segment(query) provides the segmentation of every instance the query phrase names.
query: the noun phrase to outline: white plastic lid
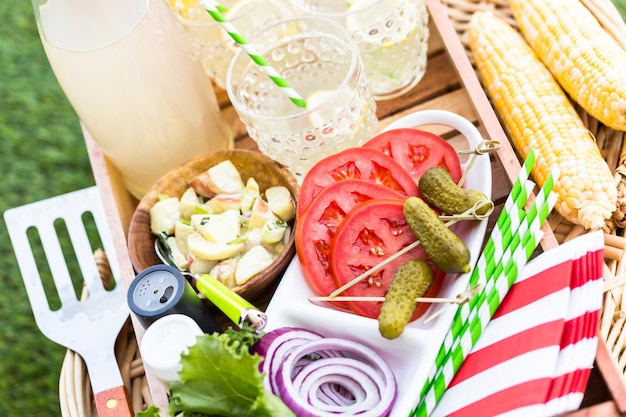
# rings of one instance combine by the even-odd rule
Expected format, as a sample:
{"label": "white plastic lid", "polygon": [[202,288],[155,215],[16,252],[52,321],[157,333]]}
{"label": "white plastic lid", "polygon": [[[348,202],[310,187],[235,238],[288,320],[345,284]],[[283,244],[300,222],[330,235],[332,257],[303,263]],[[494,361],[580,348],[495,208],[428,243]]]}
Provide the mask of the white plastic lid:
{"label": "white plastic lid", "polygon": [[168,384],[173,381],[178,380],[178,373],[181,368],[180,360],[181,354],[188,352],[188,347],[193,346],[196,342],[196,337],[203,334],[203,332],[194,320],[186,315],[178,314],[172,314],[163,317],[157,320],[148,327],[142,339],[140,349],[144,365],[154,373],[163,383]]}

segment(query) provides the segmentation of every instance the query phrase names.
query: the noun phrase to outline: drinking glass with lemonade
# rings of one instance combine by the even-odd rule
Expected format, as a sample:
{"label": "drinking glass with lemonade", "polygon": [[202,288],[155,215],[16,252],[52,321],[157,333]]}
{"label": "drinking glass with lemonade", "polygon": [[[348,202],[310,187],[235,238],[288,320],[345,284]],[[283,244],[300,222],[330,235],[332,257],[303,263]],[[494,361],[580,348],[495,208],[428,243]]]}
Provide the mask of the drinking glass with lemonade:
{"label": "drinking glass with lemonade", "polygon": [[227,93],[239,116],[262,152],[286,166],[300,183],[313,164],[324,157],[349,147],[358,146],[373,135],[377,126],[376,107],[358,50],[349,33],[341,26],[329,20],[312,17],[301,17],[272,24],[248,40],[293,89],[306,100],[307,105],[305,109],[296,106],[282,90],[241,50],[237,52],[229,68],[227,78]]}
{"label": "drinking glass with lemonade", "polygon": [[403,94],[415,86],[422,78],[426,70],[429,31],[428,26],[429,17],[424,0],[356,0],[352,1],[330,0],[290,0],[297,13],[327,18],[345,27],[352,35],[355,42],[358,46],[365,68],[366,73],[372,85],[373,93],[376,100],[390,99]]}
{"label": "drinking glass with lemonade", "polygon": [[[234,41],[228,34],[207,12],[196,0],[168,0],[179,22],[183,25],[191,46],[194,55],[201,63],[208,77],[212,79],[220,88],[226,89],[226,73],[231,60],[239,48]],[[224,0],[219,3],[225,9],[223,16],[238,29],[244,37],[249,38],[257,31],[280,20],[290,18],[294,15],[289,4],[283,0]]]}

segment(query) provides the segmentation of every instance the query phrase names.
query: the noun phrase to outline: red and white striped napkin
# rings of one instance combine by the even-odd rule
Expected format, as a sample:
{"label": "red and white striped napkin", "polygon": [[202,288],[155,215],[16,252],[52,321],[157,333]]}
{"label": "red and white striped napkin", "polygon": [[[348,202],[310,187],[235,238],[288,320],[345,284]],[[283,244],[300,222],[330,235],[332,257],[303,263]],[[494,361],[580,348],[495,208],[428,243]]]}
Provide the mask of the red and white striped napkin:
{"label": "red and white striped napkin", "polygon": [[597,349],[597,329],[602,300],[603,233],[599,231],[583,235],[540,255],[528,263],[501,304],[487,327],[455,376],[432,416],[469,417],[482,416],[550,416],[579,408]]}

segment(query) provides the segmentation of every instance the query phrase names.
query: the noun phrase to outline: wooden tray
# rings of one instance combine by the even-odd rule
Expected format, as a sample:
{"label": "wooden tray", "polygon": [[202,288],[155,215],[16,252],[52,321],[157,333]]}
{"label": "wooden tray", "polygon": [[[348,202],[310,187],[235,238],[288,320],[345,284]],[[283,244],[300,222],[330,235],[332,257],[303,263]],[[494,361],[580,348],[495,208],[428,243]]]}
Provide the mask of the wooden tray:
{"label": "wooden tray", "polygon": [[[493,200],[500,207],[508,195],[512,182],[519,172],[520,164],[478,80],[449,12],[454,12],[454,5],[445,6],[438,0],[426,0],[431,17],[428,66],[424,79],[412,90],[402,96],[392,100],[378,102],[377,109],[380,130],[406,114],[425,109],[444,109],[460,114],[474,123],[486,138],[500,141],[501,147],[497,154],[492,156]],[[130,220],[138,201],[130,195],[123,185],[118,171],[107,159],[87,131],[83,129],[89,156],[97,186],[102,195],[113,239],[116,243],[117,257],[127,287],[135,276],[126,245],[126,237]],[[569,415],[576,416],[611,416],[626,411],[626,389],[610,352],[601,339],[594,367],[582,409]],[[248,137],[244,126],[229,102],[225,91],[216,89],[224,120],[231,128],[238,148],[257,149],[255,143]],[[162,416],[166,416],[167,393],[159,382],[149,371],[145,374],[152,400],[163,410]],[[559,244],[550,227],[545,226],[545,236],[541,244],[542,249],[546,250]],[[458,133],[441,126],[434,126],[425,128],[453,141]],[[142,340],[143,327],[132,317],[132,322],[137,340]],[[492,216],[494,222],[498,212]]]}

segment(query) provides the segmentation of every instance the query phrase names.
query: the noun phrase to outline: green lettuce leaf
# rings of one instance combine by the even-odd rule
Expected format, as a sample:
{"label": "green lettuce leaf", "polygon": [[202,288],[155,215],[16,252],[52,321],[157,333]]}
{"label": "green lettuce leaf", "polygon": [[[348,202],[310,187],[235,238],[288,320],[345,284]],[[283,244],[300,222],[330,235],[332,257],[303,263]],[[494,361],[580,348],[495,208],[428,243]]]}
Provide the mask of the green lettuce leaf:
{"label": "green lettuce leaf", "polygon": [[160,417],[160,413],[159,415],[160,410],[156,405],[152,404],[145,411],[141,411],[137,413],[136,412],[136,417]]}
{"label": "green lettuce leaf", "polygon": [[257,354],[251,355],[247,349],[241,349],[241,343],[233,343],[233,339],[227,334],[214,334],[198,336],[196,344],[190,347],[187,354],[183,354],[181,358],[182,369],[179,373],[179,380],[172,383],[170,387],[171,394],[168,410],[171,416],[183,411],[186,416],[227,416],[290,417],[295,416],[280,398],[264,390],[263,377],[258,368],[263,358]]}

